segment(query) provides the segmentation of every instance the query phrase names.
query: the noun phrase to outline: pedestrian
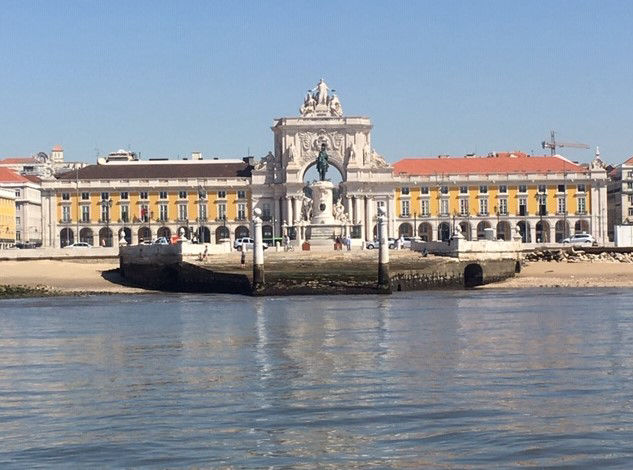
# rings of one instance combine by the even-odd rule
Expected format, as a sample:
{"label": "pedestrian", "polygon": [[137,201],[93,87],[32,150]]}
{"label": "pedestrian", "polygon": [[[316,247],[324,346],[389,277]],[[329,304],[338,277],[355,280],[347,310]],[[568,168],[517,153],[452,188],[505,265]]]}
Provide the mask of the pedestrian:
{"label": "pedestrian", "polygon": [[284,251],[288,251],[289,243],[289,237],[286,233],[283,238],[284,250]]}
{"label": "pedestrian", "polygon": [[347,249],[347,251],[351,251],[351,238],[350,236],[346,236],[345,241]]}
{"label": "pedestrian", "polygon": [[243,269],[245,268],[246,258],[246,250],[242,249],[241,252],[241,259],[240,257],[241,268]]}

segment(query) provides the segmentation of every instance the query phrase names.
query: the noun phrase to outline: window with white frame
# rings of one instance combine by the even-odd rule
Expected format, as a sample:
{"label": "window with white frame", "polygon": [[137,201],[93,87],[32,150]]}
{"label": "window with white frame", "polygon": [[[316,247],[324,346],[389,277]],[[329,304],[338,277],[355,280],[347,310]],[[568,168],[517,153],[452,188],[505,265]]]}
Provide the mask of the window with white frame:
{"label": "window with white frame", "polygon": [[440,202],[440,215],[442,215],[444,216],[449,214],[449,200],[447,199],[441,199]]}
{"label": "window with white frame", "polygon": [[65,222],[70,222],[71,220],[71,210],[70,206],[63,206],[62,209],[62,221]]}
{"label": "window with white frame", "polygon": [[244,203],[238,203],[237,206],[237,218],[240,220],[245,220],[246,218],[246,204]]}
{"label": "window with white frame", "polygon": [[627,186],[625,187],[629,190],[633,189],[633,182],[627,182],[626,184]]}
{"label": "window with white frame", "polygon": [[86,204],[87,205],[82,205],[82,222],[90,222],[90,206]]}
{"label": "window with white frame", "polygon": [[543,194],[539,194],[537,199],[538,203],[538,215],[543,216],[543,215],[547,215],[547,196]]}
{"label": "window with white frame", "polygon": [[479,214],[482,215],[488,215],[488,199],[485,197],[483,197],[479,199]]}
{"label": "window with white frame", "polygon": [[160,199],[164,200],[168,198],[168,194],[167,191],[160,191],[159,194],[159,199]]}
{"label": "window with white frame", "polygon": [[460,186],[459,192],[461,193],[459,194],[468,194],[468,186]]}
{"label": "window with white frame", "polygon": [[482,194],[487,194],[488,192],[488,186],[486,185],[480,185],[479,188],[479,193]]}
{"label": "window with white frame", "polygon": [[129,222],[129,205],[127,204],[122,204],[120,207],[120,211],[121,221],[126,223]]}
{"label": "window with white frame", "polygon": [[558,199],[557,197],[558,203],[557,207],[558,209],[558,213],[560,214],[564,214],[566,211],[566,198],[564,197],[559,197]]}
{"label": "window with white frame", "polygon": [[499,185],[498,193],[499,192],[501,194],[507,194],[507,185]]}
{"label": "window with white frame", "polygon": [[120,199],[123,200],[128,200],[129,198],[129,193],[126,191],[120,193]]}
{"label": "window with white frame", "polygon": [[469,200],[466,198],[461,198],[459,202],[460,206],[460,215],[463,216],[468,216],[469,214]]}
{"label": "window with white frame", "polygon": [[166,204],[160,204],[159,207],[159,220],[165,222],[169,220],[168,215],[168,205]]}
{"label": "window with white frame", "polygon": [[140,207],[139,217],[142,222],[148,222],[150,217],[149,208],[147,204],[141,204]]}
{"label": "window with white frame", "polygon": [[565,184],[559,184],[557,187],[557,192],[560,193],[564,193],[566,192],[566,188]]}
{"label": "window with white frame", "polygon": [[140,192],[139,193],[139,198],[142,200],[148,200],[148,192],[146,191],[142,191]]}
{"label": "window with white frame", "polygon": [[240,199],[245,199],[246,197],[246,192],[243,190],[238,190],[237,193],[237,198]]}
{"label": "window with white frame", "polygon": [[500,198],[498,202],[498,207],[499,215],[508,215],[508,206],[507,202],[508,202],[506,198]]}
{"label": "window with white frame", "polygon": [[577,192],[582,192],[582,193],[586,192],[586,185],[584,184],[578,184],[577,187]]}
{"label": "window with white frame", "polygon": [[440,186],[440,193],[443,194],[448,194],[449,192],[448,186],[444,185]]}
{"label": "window with white frame", "polygon": [[88,192],[82,192],[81,195],[81,199],[85,201],[88,201],[90,198],[90,193]]}
{"label": "window with white frame", "polygon": [[628,210],[628,214],[629,216],[633,216],[633,207],[629,207]]}
{"label": "window with white frame", "polygon": [[188,214],[187,205],[185,204],[178,204],[178,218],[180,221],[184,221],[188,219]]}
{"label": "window with white frame", "polygon": [[198,217],[200,221],[206,221],[207,219],[207,205],[206,203],[204,204],[199,204],[198,209]]}
{"label": "window with white frame", "polygon": [[271,218],[271,208],[270,203],[263,203],[262,206],[262,216],[264,220],[270,220]]}
{"label": "window with white frame", "polygon": [[427,186],[422,186],[420,189],[421,194],[426,195],[430,194],[429,193],[429,187]]}
{"label": "window with white frame", "polygon": [[62,194],[62,200],[65,201],[69,201],[70,199],[70,193],[65,192],[63,193]]}
{"label": "window with white frame", "polygon": [[402,212],[401,216],[404,217],[409,217],[410,213],[410,201],[408,200],[403,200],[401,201],[402,207]]}
{"label": "window with white frame", "polygon": [[538,193],[543,194],[545,194],[547,192],[546,189],[546,185],[544,184],[539,184],[538,187]]}
{"label": "window with white frame", "polygon": [[401,195],[408,195],[410,194],[410,190],[409,187],[402,187],[401,190]]}
{"label": "window with white frame", "polygon": [[179,191],[179,199],[183,200],[186,199],[187,199],[188,195],[187,191]]}
{"label": "window with white frame", "polygon": [[627,178],[632,179],[633,177],[633,171],[627,171]]}
{"label": "window with white frame", "polygon": [[525,185],[518,185],[518,192],[521,193],[526,193],[527,191],[527,186]]}
{"label": "window with white frame", "polygon": [[219,199],[225,199],[226,197],[226,191],[222,190],[220,191],[218,191],[217,194]]}
{"label": "window with white frame", "polygon": [[518,200],[518,215],[521,216],[526,216],[528,215],[527,204],[527,198],[525,197],[520,197]]}
{"label": "window with white frame", "polygon": [[628,200],[629,204],[633,204],[633,195],[628,195]]}
{"label": "window with white frame", "polygon": [[110,195],[109,192],[102,192],[101,195],[101,200],[108,200],[110,199]]}
{"label": "window with white frame", "polygon": [[101,222],[109,222],[110,220],[110,208],[109,204],[105,203],[101,204]]}
{"label": "window with white frame", "polygon": [[224,220],[226,217],[226,205],[225,203],[221,203],[217,205],[218,213],[218,219],[220,220]]}
{"label": "window with white frame", "polygon": [[428,199],[424,199],[422,200],[421,201],[421,215],[424,216],[429,216],[429,201]]}
{"label": "window with white frame", "polygon": [[577,213],[580,214],[585,214],[586,212],[586,198],[584,197],[578,197],[577,200]]}

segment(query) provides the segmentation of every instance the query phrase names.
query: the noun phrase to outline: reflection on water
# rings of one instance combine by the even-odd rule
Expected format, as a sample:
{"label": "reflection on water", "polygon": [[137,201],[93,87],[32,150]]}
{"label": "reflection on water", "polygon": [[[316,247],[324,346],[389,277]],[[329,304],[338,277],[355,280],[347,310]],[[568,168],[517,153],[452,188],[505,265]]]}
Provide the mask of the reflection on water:
{"label": "reflection on water", "polygon": [[223,296],[174,296],[101,297],[0,301],[0,466],[17,468],[58,465],[159,468],[209,466],[315,468],[419,467],[484,468],[515,465],[628,467],[633,455],[633,318],[630,305],[633,295],[625,291],[556,290],[511,292],[482,291],[413,293],[390,296],[258,298]]}

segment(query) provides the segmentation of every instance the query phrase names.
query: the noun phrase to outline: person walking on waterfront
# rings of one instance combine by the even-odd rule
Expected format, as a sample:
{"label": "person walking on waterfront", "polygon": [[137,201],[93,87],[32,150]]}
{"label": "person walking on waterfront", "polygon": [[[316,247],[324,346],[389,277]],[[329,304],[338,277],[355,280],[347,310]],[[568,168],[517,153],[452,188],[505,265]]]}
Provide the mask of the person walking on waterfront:
{"label": "person walking on waterfront", "polygon": [[284,250],[284,251],[288,251],[289,246],[289,242],[290,240],[288,235],[286,233],[283,238]]}
{"label": "person walking on waterfront", "polygon": [[344,239],[347,250],[347,251],[351,251],[351,238],[348,234]]}
{"label": "person walking on waterfront", "polygon": [[240,260],[241,268],[243,269],[245,268],[246,256],[246,251],[247,250],[243,249],[241,251],[241,256]]}

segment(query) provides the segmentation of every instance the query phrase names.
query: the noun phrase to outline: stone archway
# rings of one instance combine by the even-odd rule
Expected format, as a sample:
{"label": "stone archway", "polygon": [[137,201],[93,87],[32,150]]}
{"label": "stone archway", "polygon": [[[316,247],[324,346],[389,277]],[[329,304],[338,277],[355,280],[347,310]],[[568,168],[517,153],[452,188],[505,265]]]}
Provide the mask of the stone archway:
{"label": "stone archway", "polygon": [[525,221],[519,221],[517,224],[518,229],[519,227],[519,232],[521,236],[521,239],[523,243],[527,243],[531,242],[530,226],[529,222]]}
{"label": "stone archway", "polygon": [[138,231],[138,240],[139,244],[145,241],[151,241],[152,237],[152,235],[151,231],[149,227],[140,227]]}
{"label": "stone archway", "polygon": [[407,222],[401,223],[398,229],[398,235],[401,236],[407,237],[411,237],[413,229],[411,224]]}
{"label": "stone archway", "polygon": [[99,246],[104,247],[112,247],[113,245],[113,235],[112,230],[108,227],[104,227],[100,229],[99,234]]}
{"label": "stone archway", "polygon": [[438,240],[444,241],[448,241],[450,239],[451,233],[450,226],[448,222],[443,222],[438,225]]}
{"label": "stone archway", "polygon": [[74,233],[72,229],[70,228],[63,228],[60,232],[60,246],[63,248],[74,243]]}
{"label": "stone archway", "polygon": [[478,223],[477,228],[477,240],[482,240],[486,239],[486,229],[490,229],[491,225],[489,221],[482,221]]}
{"label": "stone archway", "polygon": [[220,243],[221,240],[230,238],[230,233],[229,229],[225,226],[220,226],[215,230],[215,235],[216,243]]}
{"label": "stone archway", "polygon": [[466,266],[464,270],[464,287],[469,288],[475,287],[481,285],[483,285],[484,281],[483,270],[480,264],[473,263]]}
{"label": "stone archway", "polygon": [[93,244],[94,246],[94,237],[92,229],[85,227],[80,230],[79,235],[79,241],[87,243],[92,246]]}
{"label": "stone archway", "polygon": [[472,237],[472,232],[471,225],[468,221],[463,221],[459,223],[459,226],[462,232],[462,234],[466,240],[470,241]]}
{"label": "stone archway", "polygon": [[427,222],[424,222],[419,225],[418,230],[418,235],[422,240],[427,242],[432,240],[433,229],[431,224]]}
{"label": "stone archway", "polygon": [[536,243],[550,243],[550,226],[547,221],[543,220],[536,223],[535,229],[536,231]]}
{"label": "stone archway", "polygon": [[565,238],[569,237],[569,224],[566,220],[562,219],[556,222],[555,227],[555,243],[561,243]]}
{"label": "stone archway", "polygon": [[157,238],[165,237],[169,242],[171,238],[171,231],[167,226],[163,226],[158,229],[157,234]]}
{"label": "stone archway", "polygon": [[577,233],[589,233],[589,225],[588,221],[584,219],[579,219],[581,220],[577,220],[574,226],[574,232]]}
{"label": "stone archway", "polygon": [[211,241],[211,234],[209,228],[205,226],[200,226],[197,231],[197,235],[199,243],[210,243]]}
{"label": "stone archway", "polygon": [[511,227],[509,222],[505,221],[501,221],[497,223],[496,230],[498,240],[510,241],[512,240],[511,233]]}
{"label": "stone archway", "polygon": [[[340,184],[336,182],[339,179],[335,176],[334,178],[331,177],[333,169],[334,168],[340,177],[340,182],[346,182],[346,170],[344,165],[330,156],[328,173],[326,174],[326,179],[331,179],[335,185]],[[305,184],[307,184],[318,179],[318,173],[316,173],[316,154],[314,160],[306,164],[300,171],[301,179]],[[308,181],[306,181],[306,177],[310,177]]]}
{"label": "stone archway", "polygon": [[235,230],[235,239],[243,238],[245,237],[249,237],[249,231],[248,227],[241,225],[242,226],[238,226]]}

